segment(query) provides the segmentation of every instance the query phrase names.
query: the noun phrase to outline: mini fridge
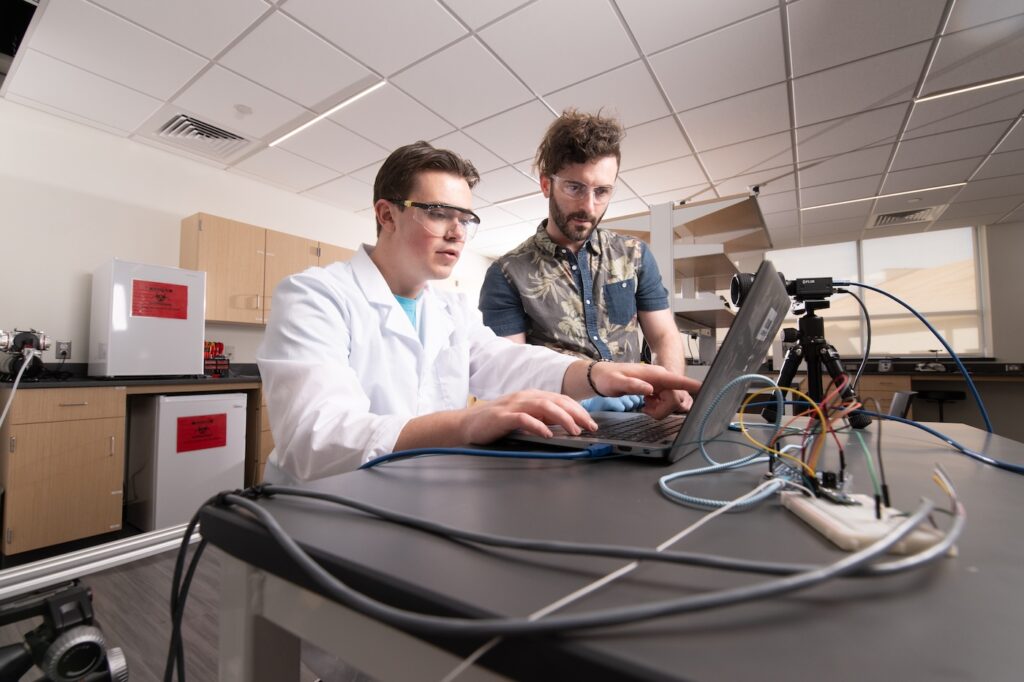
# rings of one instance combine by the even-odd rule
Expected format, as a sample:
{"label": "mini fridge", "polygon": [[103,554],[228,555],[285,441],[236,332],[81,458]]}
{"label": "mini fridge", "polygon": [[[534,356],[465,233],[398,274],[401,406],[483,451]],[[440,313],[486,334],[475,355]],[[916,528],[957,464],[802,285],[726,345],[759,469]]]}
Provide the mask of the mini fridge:
{"label": "mini fridge", "polygon": [[244,487],[244,471],[246,419],[246,394],[235,393],[176,396],[142,396],[132,399],[129,412],[129,442],[125,479],[125,521],[144,531],[157,530],[188,522],[200,506],[215,493]]}

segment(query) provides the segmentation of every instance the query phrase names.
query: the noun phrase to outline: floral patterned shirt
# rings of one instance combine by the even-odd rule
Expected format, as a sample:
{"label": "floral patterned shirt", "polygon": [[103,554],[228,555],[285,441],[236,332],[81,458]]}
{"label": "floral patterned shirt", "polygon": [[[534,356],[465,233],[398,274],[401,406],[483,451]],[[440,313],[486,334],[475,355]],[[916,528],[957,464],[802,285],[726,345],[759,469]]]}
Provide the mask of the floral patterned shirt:
{"label": "floral patterned shirt", "polygon": [[546,230],[546,219],[534,235],[489,266],[481,291],[479,306],[485,322],[499,337],[525,333],[527,342],[586,358],[633,362],[641,360],[641,340],[637,312],[668,309],[668,297],[653,256],[644,241],[597,228],[576,254],[552,241]]}

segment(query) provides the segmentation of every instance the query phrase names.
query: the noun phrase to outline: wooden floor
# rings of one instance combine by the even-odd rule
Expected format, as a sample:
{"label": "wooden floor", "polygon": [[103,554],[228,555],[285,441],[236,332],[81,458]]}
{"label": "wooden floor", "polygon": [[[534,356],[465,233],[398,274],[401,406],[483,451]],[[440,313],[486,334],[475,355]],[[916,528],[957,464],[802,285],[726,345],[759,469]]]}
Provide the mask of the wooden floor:
{"label": "wooden floor", "polygon": [[[172,551],[81,578],[82,582],[93,590],[93,603],[97,623],[103,631],[108,647],[120,647],[127,658],[131,682],[160,682],[163,677],[170,633],[169,598],[176,551]],[[199,564],[187,601],[183,631],[185,647],[187,680],[197,682],[213,682],[217,680],[218,625],[220,571],[220,553],[216,548],[208,547]],[[370,679],[355,671],[304,648],[303,658],[313,665],[326,682]],[[0,628],[0,647],[22,641],[24,633],[36,627],[42,618],[34,618]],[[300,680],[310,682],[318,677],[303,665]],[[25,676],[26,680],[37,679],[40,671],[34,670]]]}

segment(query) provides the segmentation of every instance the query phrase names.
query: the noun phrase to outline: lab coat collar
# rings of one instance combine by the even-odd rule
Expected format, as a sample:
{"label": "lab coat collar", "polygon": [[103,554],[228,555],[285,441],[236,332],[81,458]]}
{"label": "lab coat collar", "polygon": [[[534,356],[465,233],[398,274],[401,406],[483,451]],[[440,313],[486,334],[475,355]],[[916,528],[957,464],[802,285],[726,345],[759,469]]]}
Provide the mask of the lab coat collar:
{"label": "lab coat collar", "polygon": [[[386,329],[390,332],[419,342],[419,338],[383,276],[370,257],[373,247],[364,243],[350,261],[356,282],[371,305],[380,309]],[[424,357],[428,364],[448,345],[450,337],[454,334],[456,327],[447,298],[436,295],[428,282],[422,291],[423,303],[421,310],[422,316]]]}

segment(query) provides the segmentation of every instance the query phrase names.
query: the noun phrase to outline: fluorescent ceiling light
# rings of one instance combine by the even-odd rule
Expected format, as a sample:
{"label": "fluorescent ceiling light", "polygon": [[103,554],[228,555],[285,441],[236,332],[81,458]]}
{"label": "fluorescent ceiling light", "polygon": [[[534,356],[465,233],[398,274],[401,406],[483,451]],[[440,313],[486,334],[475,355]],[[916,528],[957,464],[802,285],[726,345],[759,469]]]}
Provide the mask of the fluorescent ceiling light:
{"label": "fluorescent ceiling light", "polygon": [[976,90],[1024,79],[1024,74],[1018,74],[1018,75],[1000,78],[973,85],[957,88],[951,90],[943,91],[916,99],[915,102],[920,103],[962,93]]}
{"label": "fluorescent ceiling light", "polygon": [[920,193],[930,191],[960,187],[965,186],[967,182],[961,182],[947,185],[937,186],[908,191],[885,194],[844,201],[830,203],[800,208],[805,211],[829,207],[851,204],[861,202]]}
{"label": "fluorescent ceiling light", "polygon": [[489,205],[496,207],[498,207],[520,201],[526,199],[544,195],[539,190],[538,192],[530,193],[492,203]]}
{"label": "fluorescent ceiling light", "polygon": [[351,97],[288,133],[271,142],[268,146],[273,147],[302,131],[336,112],[346,106],[360,99],[386,85],[387,81],[382,80]]}

